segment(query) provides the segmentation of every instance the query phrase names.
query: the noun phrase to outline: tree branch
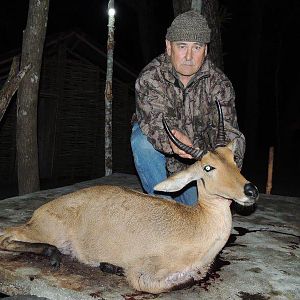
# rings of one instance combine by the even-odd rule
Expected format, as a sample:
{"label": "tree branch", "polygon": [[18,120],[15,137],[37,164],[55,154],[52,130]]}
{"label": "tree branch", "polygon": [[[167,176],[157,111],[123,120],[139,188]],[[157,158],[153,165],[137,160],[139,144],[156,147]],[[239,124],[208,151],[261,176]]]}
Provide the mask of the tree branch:
{"label": "tree branch", "polygon": [[10,102],[13,96],[18,89],[20,84],[20,83],[26,74],[31,68],[31,64],[29,64],[23,68],[18,73],[19,65],[19,57],[15,56],[13,60],[9,74],[8,78],[4,84],[2,90],[0,90],[0,123]]}

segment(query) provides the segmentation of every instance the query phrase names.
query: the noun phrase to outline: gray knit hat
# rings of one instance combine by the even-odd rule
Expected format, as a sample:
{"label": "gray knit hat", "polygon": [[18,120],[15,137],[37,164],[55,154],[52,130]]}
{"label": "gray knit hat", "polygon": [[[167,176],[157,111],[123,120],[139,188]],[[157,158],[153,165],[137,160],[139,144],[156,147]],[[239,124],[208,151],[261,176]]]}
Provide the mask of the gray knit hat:
{"label": "gray knit hat", "polygon": [[202,44],[210,43],[210,35],[211,31],[209,27],[205,18],[198,12],[194,10],[190,10],[177,16],[173,21],[170,26],[167,30],[166,39],[170,41],[181,41],[194,42],[198,42]]}

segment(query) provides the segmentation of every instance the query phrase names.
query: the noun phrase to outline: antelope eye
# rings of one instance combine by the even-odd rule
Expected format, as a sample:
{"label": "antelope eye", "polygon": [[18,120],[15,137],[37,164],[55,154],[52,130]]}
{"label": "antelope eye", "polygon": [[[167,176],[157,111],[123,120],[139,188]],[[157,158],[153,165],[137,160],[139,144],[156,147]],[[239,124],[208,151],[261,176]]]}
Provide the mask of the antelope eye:
{"label": "antelope eye", "polygon": [[209,172],[215,169],[215,168],[209,165],[205,165],[207,166],[204,166],[204,171]]}

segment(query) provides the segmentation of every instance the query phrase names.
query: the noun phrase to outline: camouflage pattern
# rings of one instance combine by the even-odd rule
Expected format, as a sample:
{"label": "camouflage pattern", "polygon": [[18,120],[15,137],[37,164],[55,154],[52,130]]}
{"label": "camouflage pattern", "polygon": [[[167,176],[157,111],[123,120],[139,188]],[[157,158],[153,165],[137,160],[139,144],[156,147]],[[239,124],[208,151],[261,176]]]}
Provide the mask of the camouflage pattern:
{"label": "camouflage pattern", "polygon": [[236,150],[235,157],[237,164],[241,169],[245,148],[245,138],[238,128],[235,106],[235,94],[231,83],[222,71],[215,67],[211,61],[206,57],[201,68],[194,76],[185,88],[179,80],[167,54],[165,53],[157,57],[144,68],[140,74],[136,82],[136,117],[142,131],[153,145],[155,149],[166,154],[167,160],[167,169],[170,174],[174,173],[183,169],[194,161],[181,158],[173,154],[170,146],[168,137],[163,127],[162,120],[164,115],[171,129],[176,129],[187,135],[193,143],[194,147],[204,148],[207,145],[214,147],[217,132],[218,118],[218,113],[215,101],[218,100],[222,108],[225,123],[226,139],[229,141],[234,139],[238,139],[238,146]]}

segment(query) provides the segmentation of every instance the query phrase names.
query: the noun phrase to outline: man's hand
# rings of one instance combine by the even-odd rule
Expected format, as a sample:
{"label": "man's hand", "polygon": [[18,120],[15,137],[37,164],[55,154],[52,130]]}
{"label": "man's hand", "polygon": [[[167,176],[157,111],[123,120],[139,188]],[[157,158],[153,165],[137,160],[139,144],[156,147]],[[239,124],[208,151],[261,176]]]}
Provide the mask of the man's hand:
{"label": "man's hand", "polygon": [[[171,130],[174,136],[180,141],[186,145],[192,147],[192,143],[190,139],[186,135],[181,132],[177,130],[173,129],[174,130]],[[188,155],[185,151],[181,150],[170,140],[170,144],[173,151],[176,154],[183,158],[191,159],[193,158],[189,153]]]}

